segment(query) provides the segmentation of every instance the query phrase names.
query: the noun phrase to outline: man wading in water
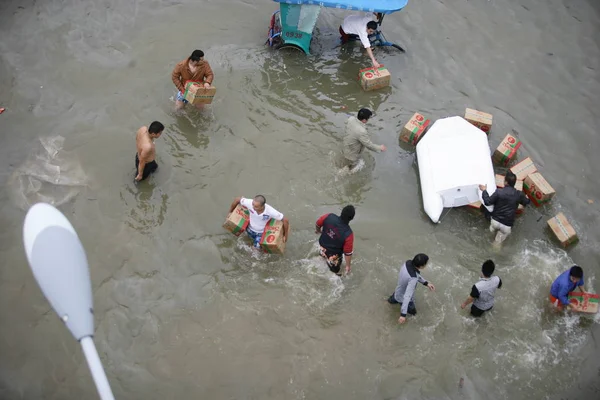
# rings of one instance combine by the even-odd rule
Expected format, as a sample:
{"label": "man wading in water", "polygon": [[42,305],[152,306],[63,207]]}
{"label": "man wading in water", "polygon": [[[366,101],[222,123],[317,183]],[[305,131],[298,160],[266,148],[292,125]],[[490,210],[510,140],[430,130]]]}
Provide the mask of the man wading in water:
{"label": "man wading in water", "polygon": [[136,181],[144,180],[159,167],[155,160],[155,148],[154,139],[160,137],[164,129],[164,125],[157,121],[150,123],[150,127],[143,126],[136,132],[136,142],[137,150],[135,160],[136,170],[137,174],[135,178]]}
{"label": "man wading in water", "polygon": [[[200,50],[194,50],[190,57],[182,61],[176,65],[172,73],[172,80],[178,91],[176,101],[176,110],[181,110],[188,101],[184,99],[185,89],[186,82],[196,82],[203,83],[204,88],[209,88],[211,85],[214,78],[213,72],[208,62],[204,60],[204,53]],[[202,103],[195,106],[199,109],[203,107]]]}
{"label": "man wading in water", "polygon": [[373,114],[369,109],[364,108],[358,111],[357,117],[350,116],[346,123],[346,134],[343,140],[343,148],[344,166],[340,172],[354,172],[359,165],[360,156],[365,147],[372,151],[379,152],[387,151],[385,145],[377,145],[371,142],[368,132],[365,125]]}
{"label": "man wading in water", "polygon": [[344,254],[346,261],[346,274],[350,273],[351,269],[351,262],[353,251],[353,242],[354,238],[352,230],[349,226],[350,221],[355,217],[355,209],[351,204],[343,208],[340,217],[332,213],[322,215],[316,222],[315,233],[321,234],[319,240],[320,250],[320,255],[325,258],[330,270],[341,277],[340,271],[343,258]]}
{"label": "man wading in water", "polygon": [[411,260],[406,261],[400,269],[397,286],[394,293],[388,299],[388,303],[393,304],[400,304],[401,308],[401,315],[398,321],[401,324],[405,323],[407,314],[416,315],[417,311],[414,302],[414,295],[416,288],[416,284],[420,283],[427,287],[433,292],[435,289],[434,285],[430,283],[419,274],[427,265],[429,258],[426,254],[419,253]]}

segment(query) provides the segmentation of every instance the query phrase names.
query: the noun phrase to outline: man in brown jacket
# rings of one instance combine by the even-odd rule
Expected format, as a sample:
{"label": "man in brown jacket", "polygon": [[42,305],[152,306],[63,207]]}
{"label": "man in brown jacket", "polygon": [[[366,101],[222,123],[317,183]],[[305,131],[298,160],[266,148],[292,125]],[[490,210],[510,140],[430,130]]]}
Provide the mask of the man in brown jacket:
{"label": "man in brown jacket", "polygon": [[[184,98],[185,86],[188,81],[203,83],[205,88],[209,88],[211,86],[214,76],[213,72],[208,62],[204,60],[204,53],[200,50],[194,50],[190,57],[182,61],[176,65],[172,73],[172,80],[179,92],[178,92],[176,100],[176,110],[182,109],[187,102]],[[201,104],[196,107],[201,108]]]}

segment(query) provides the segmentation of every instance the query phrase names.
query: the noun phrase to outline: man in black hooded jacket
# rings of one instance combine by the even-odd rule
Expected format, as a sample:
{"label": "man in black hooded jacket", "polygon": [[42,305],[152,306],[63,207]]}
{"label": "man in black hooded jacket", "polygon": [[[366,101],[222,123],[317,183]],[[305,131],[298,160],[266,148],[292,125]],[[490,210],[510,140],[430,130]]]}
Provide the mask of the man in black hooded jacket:
{"label": "man in black hooded jacket", "polygon": [[499,245],[510,235],[519,204],[526,206],[531,202],[522,191],[517,191],[514,187],[516,183],[516,175],[509,170],[505,177],[505,187],[498,189],[490,196],[487,192],[487,185],[479,185],[480,190],[482,190],[482,198],[485,206],[494,206],[494,210],[490,214],[484,206],[480,207],[487,217],[491,217],[490,230],[492,233],[496,233],[495,243]]}

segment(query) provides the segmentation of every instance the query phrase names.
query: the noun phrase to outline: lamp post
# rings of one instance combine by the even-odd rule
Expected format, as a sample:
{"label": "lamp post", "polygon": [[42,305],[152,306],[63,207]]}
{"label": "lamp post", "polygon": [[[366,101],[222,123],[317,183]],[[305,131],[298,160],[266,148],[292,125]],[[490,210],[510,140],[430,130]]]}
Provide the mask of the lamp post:
{"label": "lamp post", "polygon": [[75,338],[81,345],[101,400],[115,400],[93,341],[94,325],[92,292],[87,259],[84,249],[73,227],[65,216],[53,206],[45,203],[39,203],[31,207],[25,218],[23,230],[24,247],[28,262],[36,280],[47,300]]}

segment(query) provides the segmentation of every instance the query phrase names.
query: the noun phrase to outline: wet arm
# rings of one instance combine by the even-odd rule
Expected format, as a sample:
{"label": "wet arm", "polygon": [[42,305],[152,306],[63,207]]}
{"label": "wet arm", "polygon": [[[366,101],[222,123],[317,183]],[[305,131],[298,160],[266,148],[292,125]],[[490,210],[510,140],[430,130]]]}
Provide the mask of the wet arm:
{"label": "wet arm", "polygon": [[233,212],[235,208],[236,208],[239,203],[240,205],[241,197],[236,197],[231,204],[230,207],[229,213]]}
{"label": "wet arm", "polygon": [[402,303],[401,314],[402,317],[406,317],[408,309],[409,304],[412,300],[416,286],[417,282],[417,279],[411,279],[408,284],[405,291]]}
{"label": "wet arm", "polygon": [[368,55],[372,62],[373,66],[379,66],[379,65],[375,58],[373,54],[372,48],[371,47],[367,47],[366,50]]}
{"label": "wet arm", "polygon": [[482,192],[482,197],[483,201],[486,206],[494,205],[497,202],[498,198],[497,192],[494,192],[490,197],[486,189],[483,191]]}
{"label": "wet arm", "polygon": [[172,72],[172,80],[177,89],[183,93],[185,89],[182,82],[181,81],[181,68],[180,64],[177,64]]}
{"label": "wet arm", "polygon": [[370,150],[377,152],[381,152],[382,150],[381,145],[377,145],[372,142],[368,136],[369,135],[365,133],[360,135],[359,134],[359,139],[360,143]]}
{"label": "wet arm", "polygon": [[523,193],[521,193],[520,197],[520,201],[519,201],[521,205],[526,206],[530,204],[530,199]]}
{"label": "wet arm", "polygon": [[204,79],[204,82],[209,84],[211,86],[214,79],[214,74],[210,66],[207,61],[206,65],[207,69]]}

